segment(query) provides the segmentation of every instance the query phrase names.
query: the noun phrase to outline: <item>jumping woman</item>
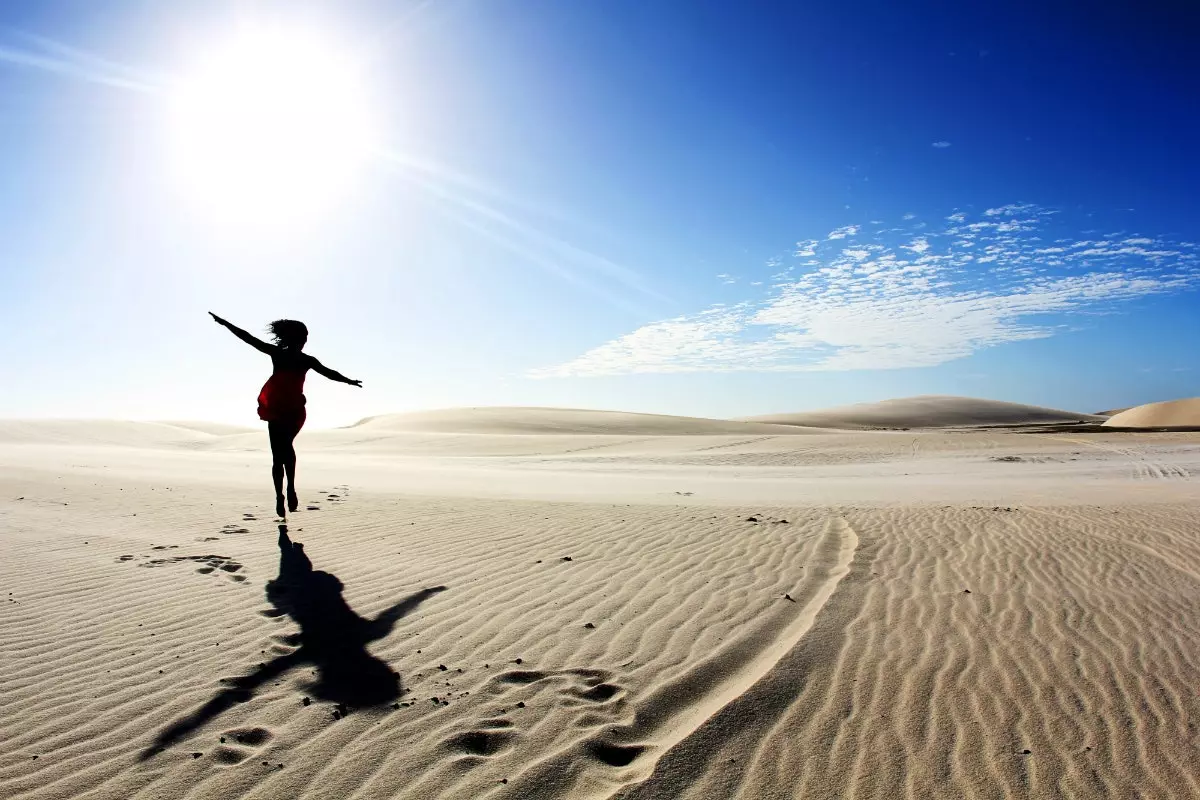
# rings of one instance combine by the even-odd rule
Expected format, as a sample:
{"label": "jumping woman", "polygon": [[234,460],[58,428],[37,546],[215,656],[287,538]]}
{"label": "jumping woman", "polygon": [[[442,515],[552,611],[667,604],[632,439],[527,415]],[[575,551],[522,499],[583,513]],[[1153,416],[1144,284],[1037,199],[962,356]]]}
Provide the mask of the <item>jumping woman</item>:
{"label": "jumping woman", "polygon": [[301,321],[283,319],[274,321],[268,327],[276,344],[266,343],[209,311],[217,323],[227,328],[241,340],[271,357],[274,371],[262,388],[258,397],[258,415],[267,422],[273,460],[272,475],[276,496],[276,510],[279,517],[285,517],[283,478],[287,477],[287,510],[297,511],[299,503],[295,488],[296,455],[293,442],[306,420],[305,399],[303,388],[306,372],[310,369],[332,380],[360,387],[361,381],[350,379],[323,365],[314,357],[302,352],[308,338],[308,329]]}

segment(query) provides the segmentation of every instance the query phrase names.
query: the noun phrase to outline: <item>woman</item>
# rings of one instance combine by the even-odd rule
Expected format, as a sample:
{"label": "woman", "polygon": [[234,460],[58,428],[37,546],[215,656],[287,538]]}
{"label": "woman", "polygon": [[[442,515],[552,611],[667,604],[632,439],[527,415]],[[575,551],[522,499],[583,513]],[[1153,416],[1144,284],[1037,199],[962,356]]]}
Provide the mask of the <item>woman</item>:
{"label": "woman", "polygon": [[272,476],[276,494],[276,510],[279,517],[285,517],[283,478],[287,477],[287,510],[298,511],[299,502],[295,489],[296,454],[292,443],[305,422],[306,416],[303,386],[306,372],[311,369],[329,379],[361,387],[361,381],[350,379],[323,365],[314,357],[302,352],[308,338],[308,330],[302,322],[284,319],[272,322],[268,327],[275,341],[274,345],[262,341],[209,311],[217,323],[229,329],[234,335],[272,358],[273,373],[258,395],[258,415],[267,422],[273,458]]}

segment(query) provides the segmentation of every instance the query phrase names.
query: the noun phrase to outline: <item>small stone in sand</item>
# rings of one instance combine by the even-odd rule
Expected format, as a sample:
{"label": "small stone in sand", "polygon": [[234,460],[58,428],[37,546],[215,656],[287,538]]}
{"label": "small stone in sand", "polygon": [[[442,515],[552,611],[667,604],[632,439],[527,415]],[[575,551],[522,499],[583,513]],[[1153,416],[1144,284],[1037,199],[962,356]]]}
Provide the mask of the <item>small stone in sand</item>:
{"label": "small stone in sand", "polygon": [[519,665],[523,663],[523,659],[521,658],[516,658],[513,662]]}
{"label": "small stone in sand", "polygon": [[303,697],[301,702],[303,706],[308,707],[311,703],[311,699],[307,697]]}
{"label": "small stone in sand", "polygon": [[594,629],[595,627],[594,623],[589,622],[585,623],[583,627],[587,629]]}
{"label": "small stone in sand", "polygon": [[524,702],[518,702],[516,705],[517,708],[525,708],[525,706]]}
{"label": "small stone in sand", "polygon": [[573,561],[572,557],[568,556],[564,556],[561,560],[565,562],[569,562]]}

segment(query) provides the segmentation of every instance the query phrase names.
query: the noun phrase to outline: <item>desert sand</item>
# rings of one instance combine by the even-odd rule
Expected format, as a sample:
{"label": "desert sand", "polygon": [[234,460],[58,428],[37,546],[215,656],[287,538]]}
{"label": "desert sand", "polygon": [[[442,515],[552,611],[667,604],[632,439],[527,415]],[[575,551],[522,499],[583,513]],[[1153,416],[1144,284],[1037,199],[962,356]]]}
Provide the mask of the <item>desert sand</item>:
{"label": "desert sand", "polygon": [[[553,409],[474,409],[379,417],[344,429],[304,431],[298,439],[301,505],[282,536],[273,516],[265,431],[201,423],[0,421],[0,520],[5,613],[0,619],[0,796],[7,798],[1072,798],[1197,798],[1200,664],[1200,433],[1105,430],[1091,416],[959,399],[919,399],[875,407],[735,422]],[[837,430],[833,427],[920,427],[912,431]]]}
{"label": "desert sand", "polygon": [[760,416],[747,419],[758,422],[841,429],[917,428],[938,428],[960,426],[988,426],[1041,423],[1104,422],[1102,415],[1082,414],[1037,406],[975,398],[931,395],[860,404],[812,412]]}
{"label": "desert sand", "polygon": [[1123,410],[1109,418],[1104,424],[1110,427],[1143,428],[1154,428],[1185,427],[1200,428],[1200,398],[1184,399],[1147,404]]}

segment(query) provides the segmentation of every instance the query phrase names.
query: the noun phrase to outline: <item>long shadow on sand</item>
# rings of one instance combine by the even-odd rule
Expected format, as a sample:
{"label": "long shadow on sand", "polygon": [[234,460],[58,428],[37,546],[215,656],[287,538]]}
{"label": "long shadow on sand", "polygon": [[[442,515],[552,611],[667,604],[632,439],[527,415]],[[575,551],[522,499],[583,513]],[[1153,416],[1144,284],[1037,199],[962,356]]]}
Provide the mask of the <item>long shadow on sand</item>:
{"label": "long shadow on sand", "polygon": [[285,525],[279,525],[280,568],[278,577],[266,585],[266,597],[274,608],[273,616],[286,614],[300,626],[300,633],[294,636],[298,649],[259,665],[252,674],[224,680],[226,686],[197,711],[166,727],[140,756],[144,760],[180,740],[236,704],[250,699],[257,688],[294,668],[308,664],[315,666],[318,678],[309,691],[318,698],[340,704],[345,710],[383,704],[398,698],[401,692],[400,675],[367,651],[367,645],[388,635],[398,620],[417,608],[427,598],[447,588],[443,586],[424,589],[402,600],[370,620],[357,615],[344,600],[341,580],[327,572],[315,570],[301,543],[291,542]]}

